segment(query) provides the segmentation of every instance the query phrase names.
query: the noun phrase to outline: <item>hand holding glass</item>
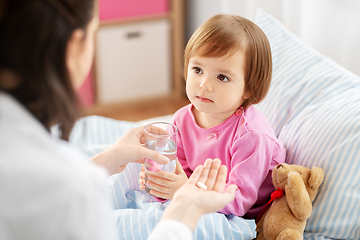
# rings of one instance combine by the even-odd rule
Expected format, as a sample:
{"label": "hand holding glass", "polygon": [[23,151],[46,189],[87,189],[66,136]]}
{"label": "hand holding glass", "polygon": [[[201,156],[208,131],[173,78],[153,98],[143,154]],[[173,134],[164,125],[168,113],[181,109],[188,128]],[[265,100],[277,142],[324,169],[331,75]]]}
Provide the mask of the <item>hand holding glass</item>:
{"label": "hand holding glass", "polygon": [[145,159],[145,191],[150,194],[151,187],[147,186],[148,176],[149,172],[155,172],[159,170],[170,172],[174,171],[176,167],[177,149],[175,139],[178,129],[175,125],[165,122],[154,122],[156,123],[151,123],[145,126],[146,141],[145,146],[146,148],[157,151],[169,158],[170,160],[167,164],[163,165],[155,162],[150,159]]}

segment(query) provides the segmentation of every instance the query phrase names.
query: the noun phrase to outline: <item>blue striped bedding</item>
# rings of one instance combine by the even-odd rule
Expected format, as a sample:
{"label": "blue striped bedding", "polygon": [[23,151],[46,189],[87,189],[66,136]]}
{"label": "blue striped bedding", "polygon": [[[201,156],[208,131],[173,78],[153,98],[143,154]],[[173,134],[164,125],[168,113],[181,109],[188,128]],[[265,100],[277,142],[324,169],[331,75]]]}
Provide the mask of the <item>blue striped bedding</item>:
{"label": "blue striped bedding", "polygon": [[318,195],[313,204],[313,212],[307,223],[304,235],[304,239],[360,239],[360,98],[360,78],[343,68],[333,61],[307,46],[275,19],[264,11],[259,9],[255,22],[261,27],[268,37],[272,49],[273,59],[273,77],[270,90],[265,100],[256,107],[267,116],[278,136],[283,141],[287,150],[287,156],[286,161],[291,164],[298,164],[309,167],[314,166],[323,167],[325,174],[325,178]]}
{"label": "blue striped bedding", "polygon": [[[325,178],[318,195],[313,204],[313,212],[307,223],[303,239],[360,239],[360,169],[360,78],[307,46],[275,19],[263,10],[259,10],[256,21],[269,38],[273,56],[273,78],[270,90],[265,100],[255,106],[266,115],[279,138],[283,140],[287,151],[286,161],[291,164],[298,164],[309,167],[314,166],[322,167],[325,172]],[[119,239],[145,239],[159,220],[168,203],[162,204],[156,202],[143,191],[139,190],[137,181],[140,164],[129,164],[124,172],[110,177],[109,182],[113,190],[115,207],[114,214]],[[129,128],[155,120],[151,119],[144,122],[130,122],[114,120],[97,116],[82,118],[76,125],[69,141],[82,150],[89,157],[104,150],[116,141]],[[194,233],[194,239],[251,239],[255,237],[255,223],[238,217],[214,213],[203,216],[200,220]],[[169,121],[171,115],[160,118]]]}

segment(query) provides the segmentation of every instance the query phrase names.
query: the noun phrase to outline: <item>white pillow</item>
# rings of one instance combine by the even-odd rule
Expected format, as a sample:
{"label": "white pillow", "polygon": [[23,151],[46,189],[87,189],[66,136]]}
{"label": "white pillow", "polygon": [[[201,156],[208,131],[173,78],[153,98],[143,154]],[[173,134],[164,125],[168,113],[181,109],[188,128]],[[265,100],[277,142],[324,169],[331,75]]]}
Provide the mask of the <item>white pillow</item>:
{"label": "white pillow", "polygon": [[325,174],[325,178],[318,195],[313,204],[313,212],[307,223],[304,235],[304,239],[323,239],[327,238],[346,239],[360,239],[360,173],[360,111],[360,78],[341,67],[330,59],[323,56],[300,41],[295,35],[290,32],[278,21],[261,9],[257,12],[256,24],[261,27],[267,36],[271,44],[273,60],[273,78],[269,92],[265,100],[256,106],[261,111],[266,115],[279,138],[283,140],[287,151],[286,162],[310,167],[315,166],[323,167]]}

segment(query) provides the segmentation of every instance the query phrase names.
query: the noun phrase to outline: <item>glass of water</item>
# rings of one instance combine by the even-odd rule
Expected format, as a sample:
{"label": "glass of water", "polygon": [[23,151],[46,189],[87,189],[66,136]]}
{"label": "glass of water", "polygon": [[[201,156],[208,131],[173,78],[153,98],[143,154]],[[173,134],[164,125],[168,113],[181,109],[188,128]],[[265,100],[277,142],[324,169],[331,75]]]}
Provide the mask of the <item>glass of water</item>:
{"label": "glass of water", "polygon": [[148,175],[152,173],[149,172],[155,172],[159,170],[170,172],[174,172],[176,167],[177,149],[175,138],[178,131],[178,128],[174,125],[170,123],[164,122],[155,122],[147,125],[144,128],[146,136],[146,140],[145,147],[149,149],[157,151],[169,158],[170,160],[167,164],[163,165],[155,162],[150,159],[145,159],[145,190],[149,195],[152,188],[151,188],[146,184],[148,180]]}

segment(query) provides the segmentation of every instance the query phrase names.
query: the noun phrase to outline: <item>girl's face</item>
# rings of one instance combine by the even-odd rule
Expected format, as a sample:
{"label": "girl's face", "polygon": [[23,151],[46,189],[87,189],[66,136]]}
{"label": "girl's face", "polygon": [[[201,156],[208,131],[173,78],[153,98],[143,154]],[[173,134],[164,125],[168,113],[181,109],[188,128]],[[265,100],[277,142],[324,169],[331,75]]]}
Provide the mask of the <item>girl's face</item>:
{"label": "girl's face", "polygon": [[198,122],[202,120],[198,118],[216,119],[218,125],[219,124],[224,121],[236,111],[249,96],[249,95],[245,90],[245,54],[238,50],[236,53],[230,56],[216,57],[201,57],[196,55],[189,59],[188,74],[186,82],[186,90],[188,98],[195,107],[194,114]]}
{"label": "girl's face", "polygon": [[[70,40],[68,45],[67,56],[67,64],[69,71],[70,76],[74,89],[78,89],[83,83],[89,73],[92,63],[94,54],[95,44],[95,38],[97,30],[99,25],[99,21],[98,14],[94,13],[93,19],[91,20],[86,28],[86,33],[81,29],[76,29],[73,34]],[[97,10],[97,8],[94,9]]]}

